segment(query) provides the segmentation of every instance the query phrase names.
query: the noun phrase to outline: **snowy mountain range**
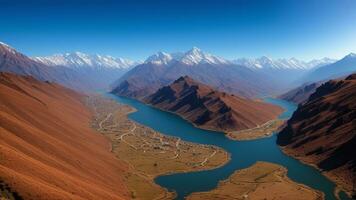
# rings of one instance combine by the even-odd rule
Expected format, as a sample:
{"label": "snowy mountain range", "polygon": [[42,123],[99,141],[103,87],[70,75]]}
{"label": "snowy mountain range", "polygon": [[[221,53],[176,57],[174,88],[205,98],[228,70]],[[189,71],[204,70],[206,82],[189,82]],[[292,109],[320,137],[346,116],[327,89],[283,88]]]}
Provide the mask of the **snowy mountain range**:
{"label": "snowy mountain range", "polygon": [[[168,84],[179,76],[188,75],[199,81],[226,92],[238,94],[246,97],[250,97],[273,94],[309,81],[316,81],[342,75],[355,71],[356,55],[350,54],[338,61],[327,58],[306,62],[294,58],[288,59],[273,59],[266,57],[251,59],[244,58],[233,60],[228,60],[205,52],[195,47],[185,52],[171,53],[159,52],[147,58],[145,62],[137,62],[125,59],[99,55],[90,55],[78,52],[60,54],[44,57],[36,57],[30,58],[4,43],[0,43],[0,71],[34,76],[38,79],[54,81],[79,90],[85,89],[94,90],[106,89],[110,86],[116,87],[120,85],[123,92],[130,96],[141,96],[149,91],[153,92],[160,87]],[[149,85],[151,90],[146,90]]]}
{"label": "snowy mountain range", "polygon": [[94,86],[91,81],[82,76],[78,73],[71,69],[66,67],[51,67],[36,61],[19,52],[10,46],[4,43],[0,43],[0,72],[5,72],[17,74],[22,75],[26,75],[31,76],[39,80],[55,82],[78,90],[85,90]]}
{"label": "snowy mountain range", "polygon": [[110,56],[104,56],[96,54],[94,55],[89,55],[84,53],[78,52],[73,53],[57,54],[51,56],[43,57],[33,57],[32,59],[37,62],[51,67],[58,68],[66,68],[70,69],[79,75],[83,77],[94,85],[92,88],[95,90],[102,89],[107,89],[113,82],[119,78],[133,67],[141,63],[121,58],[117,58]]}
{"label": "snowy mountain range", "polygon": [[[312,72],[337,63],[337,60],[326,58],[309,61],[303,61],[295,58],[285,59],[272,59],[265,56],[254,59],[242,58],[234,60],[228,60],[205,52],[195,47],[186,52],[171,53],[159,52],[147,58],[145,62],[135,67],[130,70],[113,84],[113,91],[118,94],[136,98],[142,98],[150,93],[154,92],[159,88],[170,83],[178,77],[187,75],[201,82],[209,85],[223,91],[240,95],[248,98],[260,96],[277,94],[298,86],[306,81],[301,82],[302,79]],[[335,69],[334,74],[338,71],[342,71],[342,69]]]}
{"label": "snowy mountain range", "polygon": [[170,64],[175,61],[176,62],[180,62],[187,65],[208,64],[220,65],[221,64],[229,64],[230,62],[222,58],[204,52],[198,48],[197,47],[193,47],[192,49],[184,53],[180,52],[176,53],[171,53],[171,54],[163,52],[159,52],[153,55],[148,57],[144,63],[148,63],[160,65],[166,65]]}
{"label": "snowy mountain range", "polygon": [[195,47],[186,52],[171,53],[159,52],[147,58],[145,62],[133,68],[125,74],[113,84],[113,90],[115,94],[136,98],[142,98],[155,92],[159,88],[168,84],[182,76],[188,76],[198,81],[211,86],[216,89],[230,93],[238,94],[245,97],[251,97],[268,94],[275,90],[273,80],[266,78],[265,74],[254,71],[247,67],[238,65],[232,62],[211,54],[206,53]]}
{"label": "snowy mountain range", "polygon": [[317,67],[335,62],[336,60],[328,58],[324,58],[319,60],[316,59],[308,62],[299,60],[295,58],[285,59],[272,59],[268,57],[264,56],[259,58],[253,59],[242,58],[231,61],[236,64],[245,66],[255,70],[258,69],[288,69],[305,70],[309,70],[315,67]]}
{"label": "snowy mountain range", "polygon": [[235,64],[247,67],[254,70],[263,69],[273,69],[278,70],[284,69],[307,70],[324,65],[336,62],[336,60],[328,58],[318,59],[313,60],[308,62],[296,59],[297,58],[283,59],[272,59],[268,57],[264,56],[254,59],[245,58],[241,58],[233,60],[229,60],[210,54],[204,52],[197,47],[193,47],[192,49],[186,52],[169,53],[163,52],[159,52],[150,56],[146,59],[145,63],[148,63],[160,65],[169,65],[175,62],[179,62],[183,63],[187,65],[195,65],[207,63],[208,64],[218,65]]}
{"label": "snowy mountain range", "polygon": [[106,68],[127,69],[140,63],[126,59],[121,58],[117,58],[110,56],[102,56],[97,54],[93,55],[90,55],[79,52],[73,52],[75,53],[56,54],[51,56],[43,57],[34,57],[33,60],[40,62],[49,66],[64,66],[72,68],[80,68],[84,67],[97,68],[102,68],[102,67]]}
{"label": "snowy mountain range", "polygon": [[56,82],[75,89],[89,92],[108,88],[110,84],[119,78],[138,63],[130,60],[108,56],[94,55],[88,55],[80,52],[61,54],[45,57],[37,57],[31,58],[19,52],[7,44],[0,42],[0,72],[9,72],[24,75],[30,75],[40,80],[46,80]]}
{"label": "snowy mountain range", "polygon": [[[308,62],[299,60],[295,58],[285,59],[272,59],[265,56],[256,59],[242,58],[234,60],[229,60],[210,54],[204,52],[197,47],[193,47],[192,49],[186,52],[169,53],[159,52],[148,57],[144,63],[149,63],[159,65],[169,65],[175,62],[180,62],[187,65],[209,64],[216,65],[220,65],[235,64],[247,67],[254,70],[268,69],[281,70],[289,69],[298,70],[309,70],[315,67],[317,67],[335,62],[336,60],[328,58],[325,58],[317,60],[313,60]],[[33,57],[32,59],[38,62],[51,66],[66,66],[74,69],[87,68],[103,68],[127,70],[128,69],[142,63],[138,61],[134,61],[122,58],[117,58],[110,56],[104,56],[96,54],[94,56],[79,52],[74,52],[72,53],[56,54],[51,56],[41,57]]]}

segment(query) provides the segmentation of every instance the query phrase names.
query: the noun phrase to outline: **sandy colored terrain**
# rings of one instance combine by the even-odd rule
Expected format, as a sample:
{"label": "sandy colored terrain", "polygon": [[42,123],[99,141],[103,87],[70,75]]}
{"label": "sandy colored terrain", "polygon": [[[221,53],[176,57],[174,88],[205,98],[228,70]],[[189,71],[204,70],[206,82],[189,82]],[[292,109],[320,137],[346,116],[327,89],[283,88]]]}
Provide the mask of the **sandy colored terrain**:
{"label": "sandy colored terrain", "polygon": [[266,162],[259,162],[248,168],[236,171],[226,180],[219,183],[217,188],[208,192],[194,193],[187,198],[190,200],[195,200],[226,199],[230,200],[233,199],[240,200],[248,199],[255,200],[259,199],[268,200],[319,200],[323,199],[323,194],[308,187],[291,181],[287,176],[287,169],[279,165]]}
{"label": "sandy colored terrain", "polygon": [[135,123],[127,118],[127,114],[134,111],[131,107],[119,104],[115,101],[98,97],[91,97],[88,102],[94,109],[96,113],[93,123],[93,127],[101,132],[112,141],[112,150],[119,159],[127,161],[131,168],[131,173],[128,173],[126,182],[131,192],[132,198],[143,199],[171,199],[173,194],[169,193],[157,185],[153,183],[153,179],[159,175],[178,172],[194,171],[210,169],[218,167],[226,163],[229,159],[229,155],[221,149],[216,147],[204,145],[200,145],[183,141],[178,138],[163,135],[151,129]]}
{"label": "sandy colored terrain", "polygon": [[258,126],[254,128],[244,130],[240,131],[228,132],[227,131],[226,136],[233,140],[252,140],[267,137],[269,137],[273,135],[273,132],[277,131],[284,123],[284,120],[283,120],[275,119],[277,120],[272,120],[262,125]]}
{"label": "sandy colored terrain", "polygon": [[91,113],[83,103],[84,96],[56,84],[38,81],[31,77],[24,77],[0,72],[0,177],[2,182],[25,199],[31,200],[54,199],[59,200],[78,199],[104,199],[109,200],[128,199],[130,195],[124,181],[124,175],[128,169],[128,165],[118,159],[109,151],[111,142],[90,127]]}

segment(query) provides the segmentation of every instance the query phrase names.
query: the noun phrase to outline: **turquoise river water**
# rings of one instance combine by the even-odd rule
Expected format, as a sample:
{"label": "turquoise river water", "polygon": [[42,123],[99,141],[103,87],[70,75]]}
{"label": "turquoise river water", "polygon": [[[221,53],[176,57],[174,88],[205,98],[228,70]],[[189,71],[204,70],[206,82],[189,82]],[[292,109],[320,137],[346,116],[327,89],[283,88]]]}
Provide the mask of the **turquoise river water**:
{"label": "turquoise river water", "polygon": [[[304,164],[295,159],[284,154],[280,149],[276,143],[276,135],[266,138],[248,141],[234,141],[229,139],[219,132],[205,130],[197,128],[177,115],[160,110],[144,104],[136,100],[116,96],[111,94],[106,94],[111,98],[121,103],[134,107],[137,111],[129,115],[130,119],[164,134],[179,137],[183,140],[198,143],[218,146],[230,153],[231,159],[228,163],[221,167],[216,169],[203,171],[173,174],[160,176],[155,179],[155,182],[171,191],[175,191],[177,195],[176,199],[181,200],[193,192],[207,191],[215,188],[219,181],[226,179],[236,170],[249,167],[257,161],[265,161],[280,164],[288,169],[288,175],[292,180],[306,185],[310,187],[324,192],[326,200],[337,200],[333,194],[335,184],[322,175],[319,171],[314,168]],[[296,109],[296,105],[282,100],[267,98],[264,101],[283,107],[285,111],[279,116],[282,119],[288,119]],[[343,192],[341,195],[342,200],[349,200]]]}

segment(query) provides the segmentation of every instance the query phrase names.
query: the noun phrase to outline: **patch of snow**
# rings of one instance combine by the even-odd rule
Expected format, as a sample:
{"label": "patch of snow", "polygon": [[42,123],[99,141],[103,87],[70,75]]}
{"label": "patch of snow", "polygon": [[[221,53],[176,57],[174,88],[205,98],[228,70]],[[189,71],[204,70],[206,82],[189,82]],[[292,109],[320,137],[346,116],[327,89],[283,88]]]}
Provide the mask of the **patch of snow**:
{"label": "patch of snow", "polygon": [[351,53],[349,54],[345,57],[351,58],[355,58],[356,56],[356,54],[355,53]]}

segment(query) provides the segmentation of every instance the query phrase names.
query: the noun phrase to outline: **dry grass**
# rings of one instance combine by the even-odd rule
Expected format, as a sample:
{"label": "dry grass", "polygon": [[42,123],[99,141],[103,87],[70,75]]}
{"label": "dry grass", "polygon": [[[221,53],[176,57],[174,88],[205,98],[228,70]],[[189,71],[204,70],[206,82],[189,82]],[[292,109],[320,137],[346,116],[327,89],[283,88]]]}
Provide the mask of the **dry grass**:
{"label": "dry grass", "polygon": [[284,167],[275,164],[264,162],[259,162],[248,168],[236,171],[226,180],[219,183],[218,187],[212,191],[206,192],[194,193],[187,198],[190,200],[199,200],[222,199],[263,199],[286,200],[284,199],[293,200],[319,200],[323,199],[323,194],[308,187],[291,181],[286,175],[287,171]]}
{"label": "dry grass", "polygon": [[131,170],[126,176],[126,182],[131,192],[132,199],[172,199],[174,194],[170,193],[157,185],[152,181],[156,176],[164,174],[212,169],[220,166],[226,163],[229,159],[229,155],[222,149],[217,147],[205,145],[201,145],[183,141],[178,138],[167,136],[132,121],[127,118],[127,114],[135,110],[128,106],[119,104],[114,101],[97,97],[91,97],[87,103],[94,108],[95,114],[95,119],[93,120],[92,127],[99,131],[109,138],[112,142],[112,147],[111,151],[121,160],[126,161],[130,166]]}

